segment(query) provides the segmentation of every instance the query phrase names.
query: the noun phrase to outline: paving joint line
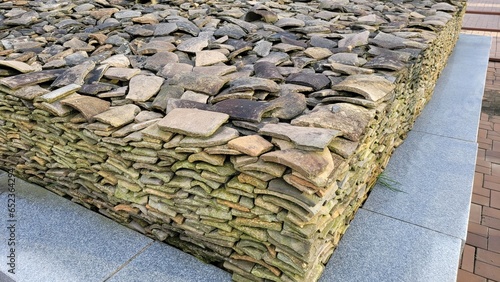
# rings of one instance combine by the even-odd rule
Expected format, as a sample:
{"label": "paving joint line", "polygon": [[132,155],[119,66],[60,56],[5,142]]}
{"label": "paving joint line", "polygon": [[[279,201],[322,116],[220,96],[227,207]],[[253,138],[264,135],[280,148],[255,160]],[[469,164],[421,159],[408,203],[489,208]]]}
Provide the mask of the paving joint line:
{"label": "paving joint line", "polygon": [[464,245],[466,240],[466,239],[461,238],[450,234],[445,233],[441,231],[437,230],[421,225],[410,222],[399,218],[384,214],[380,212],[372,210],[368,208],[362,207],[360,207],[360,208],[373,213],[392,219],[411,225],[421,228],[438,233],[449,237],[454,238],[461,240]]}

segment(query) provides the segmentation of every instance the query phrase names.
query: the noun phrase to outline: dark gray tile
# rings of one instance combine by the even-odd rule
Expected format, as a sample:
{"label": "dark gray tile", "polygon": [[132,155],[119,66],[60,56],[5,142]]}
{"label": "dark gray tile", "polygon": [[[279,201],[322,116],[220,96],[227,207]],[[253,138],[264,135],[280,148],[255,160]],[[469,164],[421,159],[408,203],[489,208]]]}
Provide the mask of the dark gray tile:
{"label": "dark gray tile", "polygon": [[437,82],[433,97],[426,106],[417,120],[414,127],[415,130],[451,137],[474,142],[477,140],[477,128],[480,115],[491,41],[491,37],[461,34],[458,42],[446,66]]}
{"label": "dark gray tile", "polygon": [[[140,234],[54,194],[38,186],[16,179],[16,224],[15,228],[16,248],[16,275],[7,274],[17,281],[29,282],[48,281],[102,281],[113,273],[122,265],[153,241]],[[4,255],[0,256],[0,272],[8,273],[7,258],[8,251],[7,239],[10,234],[8,228],[7,193],[2,193],[0,197],[0,217],[3,228],[0,234],[0,253]]]}
{"label": "dark gray tile", "polygon": [[324,282],[340,281],[345,282],[371,282],[375,281],[416,282],[438,281],[443,282],[455,282],[460,252],[461,240],[424,228],[410,224],[372,212],[360,209],[356,216],[327,265],[319,281]]}
{"label": "dark gray tile", "polygon": [[227,272],[212,265],[202,263],[194,257],[168,245],[156,242],[139,255],[116,274],[110,278],[107,282],[131,282],[154,281],[183,282],[209,282],[216,281],[220,282],[227,281],[231,281],[231,275]]}

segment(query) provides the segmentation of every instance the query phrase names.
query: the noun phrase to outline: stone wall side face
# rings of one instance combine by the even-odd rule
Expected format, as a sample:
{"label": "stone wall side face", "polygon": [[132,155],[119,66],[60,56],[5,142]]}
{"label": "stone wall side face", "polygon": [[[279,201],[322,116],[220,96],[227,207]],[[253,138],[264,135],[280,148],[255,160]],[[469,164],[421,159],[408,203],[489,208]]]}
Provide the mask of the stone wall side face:
{"label": "stone wall side face", "polygon": [[[149,138],[132,146],[103,142],[101,137],[89,130],[80,128],[64,117],[53,118],[49,112],[30,108],[19,99],[0,90],[0,168],[7,170],[13,168],[19,177],[38,184],[62,196],[70,196],[72,200],[152,237],[172,244],[206,261],[220,263],[233,274],[234,280],[251,279],[261,282],[263,278],[286,281],[316,281],[356,212],[366,198],[377,177],[384,169],[393,150],[402,142],[416,118],[430,98],[437,79],[458,38],[464,7],[446,25],[430,45],[409,68],[397,76],[392,99],[379,105],[356,150],[337,166],[322,192],[327,199],[313,211],[307,211],[296,203],[288,202],[265,190],[268,183],[258,174],[250,175],[243,173],[229,161],[211,165],[227,172],[205,173],[206,178],[199,179],[200,171],[210,171],[187,160],[188,154],[172,150],[163,150],[165,142],[159,139]],[[144,171],[166,182],[173,181],[172,185],[158,188],[152,183],[140,182],[139,177]],[[121,157],[119,153],[128,153],[133,150],[143,150],[141,157],[135,161],[143,165],[133,167],[134,162]],[[172,164],[158,167],[146,165],[159,155],[145,156],[154,151],[163,152],[159,159]],[[204,162],[218,163],[217,158],[198,155]]]}

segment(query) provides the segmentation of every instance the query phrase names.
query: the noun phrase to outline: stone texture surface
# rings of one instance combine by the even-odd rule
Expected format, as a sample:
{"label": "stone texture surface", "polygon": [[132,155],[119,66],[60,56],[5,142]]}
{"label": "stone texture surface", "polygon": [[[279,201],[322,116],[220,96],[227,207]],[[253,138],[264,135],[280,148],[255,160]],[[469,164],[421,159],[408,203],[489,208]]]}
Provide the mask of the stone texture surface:
{"label": "stone texture surface", "polygon": [[[463,3],[433,6],[436,2],[349,1],[267,2],[242,2],[152,3],[117,1],[64,2],[55,0],[51,4],[26,1],[1,3],[0,61],[21,62],[17,68],[0,65],[0,168],[14,167],[19,175],[154,238],[178,246],[204,260],[221,263],[233,273],[233,280],[314,281],[318,279],[327,260],[395,147],[399,146],[425,104],[455,42],[463,10]],[[63,104],[76,98],[97,103],[98,107]],[[76,85],[73,92],[65,92],[68,85]]]}
{"label": "stone texture surface", "polygon": [[195,109],[176,108],[169,112],[158,124],[159,128],[164,130],[196,137],[209,137],[224,123],[228,120],[229,116],[226,114]]}

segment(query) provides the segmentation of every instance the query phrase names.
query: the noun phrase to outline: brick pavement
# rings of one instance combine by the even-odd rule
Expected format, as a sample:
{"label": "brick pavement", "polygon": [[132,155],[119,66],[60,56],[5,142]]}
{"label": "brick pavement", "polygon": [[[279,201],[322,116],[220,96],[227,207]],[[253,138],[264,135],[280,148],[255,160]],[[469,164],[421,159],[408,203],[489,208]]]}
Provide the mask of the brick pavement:
{"label": "brick pavement", "polygon": [[[490,61],[487,74],[481,119],[478,134],[478,150],[474,183],[467,238],[458,272],[458,282],[487,282],[500,281],[500,62],[493,61],[500,61],[500,32],[494,32],[463,30],[463,33],[484,35],[492,37],[492,47],[490,51]],[[500,29],[500,15],[465,14],[463,27],[468,28],[473,27],[496,29]],[[496,0],[468,0],[468,11],[500,12],[500,2]]]}

